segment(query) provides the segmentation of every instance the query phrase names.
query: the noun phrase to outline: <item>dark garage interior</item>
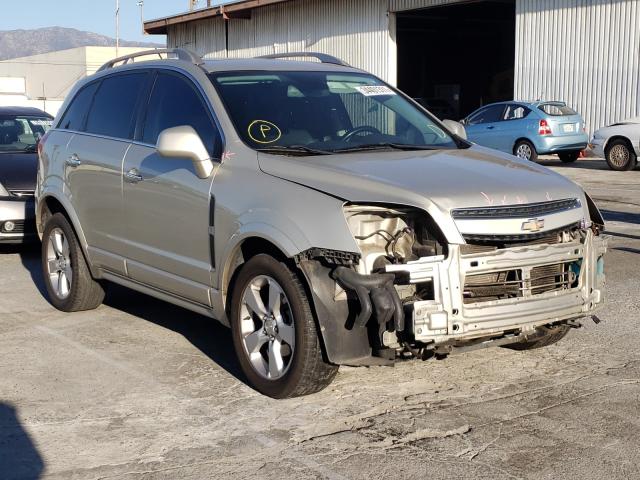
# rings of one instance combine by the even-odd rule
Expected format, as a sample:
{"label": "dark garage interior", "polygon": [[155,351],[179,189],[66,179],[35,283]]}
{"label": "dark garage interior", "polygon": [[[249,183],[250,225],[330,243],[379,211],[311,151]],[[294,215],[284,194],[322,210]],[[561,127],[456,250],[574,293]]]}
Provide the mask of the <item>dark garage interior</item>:
{"label": "dark garage interior", "polygon": [[398,85],[400,89],[419,101],[436,115],[442,118],[461,119],[480,106],[493,102],[513,99],[515,44],[515,0],[502,0],[498,1],[481,1],[405,12],[397,14],[398,78]]}

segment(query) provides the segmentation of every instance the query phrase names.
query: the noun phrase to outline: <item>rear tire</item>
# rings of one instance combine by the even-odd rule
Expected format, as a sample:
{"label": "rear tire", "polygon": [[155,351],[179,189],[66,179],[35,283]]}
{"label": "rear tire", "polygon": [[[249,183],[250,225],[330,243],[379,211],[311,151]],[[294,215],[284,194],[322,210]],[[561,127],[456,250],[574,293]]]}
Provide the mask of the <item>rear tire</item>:
{"label": "rear tire", "polygon": [[568,334],[570,327],[563,325],[552,327],[539,327],[533,337],[528,340],[504,346],[506,348],[521,351],[546,347],[556,343],[562,339]]}
{"label": "rear tire", "polygon": [[47,220],[43,233],[42,246],[42,266],[46,288],[51,304],[61,311],[70,312],[82,311],[95,309],[103,302],[105,293],[101,285],[93,279],[74,230],[65,216],[60,213],[56,213]]}
{"label": "rear tire", "polygon": [[620,139],[620,138],[610,142],[607,146],[605,154],[607,163],[612,170],[617,171],[626,171],[633,170],[637,164],[637,155],[629,142],[625,139]]}
{"label": "rear tire", "polygon": [[513,154],[519,158],[520,158],[534,162],[537,162],[538,154],[534,145],[530,141],[526,140],[519,140],[514,147]]}
{"label": "rear tire", "polygon": [[288,266],[268,255],[260,254],[250,259],[240,270],[232,295],[230,320],[234,347],[241,367],[251,386],[261,393],[274,398],[288,398],[316,393],[330,384],[339,368],[324,361],[316,324],[306,292],[299,278]]}
{"label": "rear tire", "polygon": [[578,160],[580,155],[580,151],[573,151],[569,152],[563,152],[558,154],[558,155],[560,159],[563,163],[572,163]]}

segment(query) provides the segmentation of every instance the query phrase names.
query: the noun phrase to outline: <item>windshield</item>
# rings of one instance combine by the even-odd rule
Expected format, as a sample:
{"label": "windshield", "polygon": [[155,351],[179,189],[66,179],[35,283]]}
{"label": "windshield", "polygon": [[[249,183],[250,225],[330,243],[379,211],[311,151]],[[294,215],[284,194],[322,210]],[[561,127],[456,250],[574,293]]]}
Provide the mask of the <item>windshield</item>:
{"label": "windshield", "polygon": [[24,116],[0,116],[0,153],[13,152],[35,152],[38,141],[52,125],[52,120],[46,117]]}
{"label": "windshield", "polygon": [[228,72],[212,74],[211,78],[225,105],[238,133],[247,145],[255,149],[285,154],[289,151],[295,151],[299,154],[314,155],[368,149],[431,149],[456,148],[457,144],[437,122],[404,97],[373,76],[362,74],[315,72],[271,72]]}

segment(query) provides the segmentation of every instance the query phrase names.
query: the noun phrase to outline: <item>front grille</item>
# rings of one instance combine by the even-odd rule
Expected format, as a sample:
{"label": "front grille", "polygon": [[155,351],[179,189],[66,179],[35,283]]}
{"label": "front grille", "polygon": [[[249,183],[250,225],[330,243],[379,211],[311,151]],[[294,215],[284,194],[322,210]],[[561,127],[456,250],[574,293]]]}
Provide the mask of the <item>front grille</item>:
{"label": "front grille", "polygon": [[[502,248],[542,244],[556,244],[561,242],[562,238],[562,233],[566,232],[571,233],[580,228],[580,223],[575,224],[544,232],[521,234],[506,235],[488,234],[462,234],[467,244],[474,245],[485,245],[494,246]],[[463,254],[468,252],[463,250]]]}
{"label": "front grille", "polygon": [[16,234],[20,234],[25,233],[25,224],[23,220],[15,220],[11,222],[15,225],[12,231],[7,231],[5,226],[7,222],[3,222],[0,226],[0,232],[5,233]]}
{"label": "front grille", "polygon": [[480,219],[519,218],[532,217],[552,214],[575,209],[581,207],[580,201],[574,198],[554,201],[504,206],[456,209],[451,212],[454,219]]}
{"label": "front grille", "polygon": [[580,262],[565,262],[556,264],[533,267],[527,272],[523,269],[516,269],[466,276],[463,292],[463,302],[467,304],[527,296],[539,295],[546,292],[568,290],[578,287],[578,282],[580,271]]}
{"label": "front grille", "polygon": [[9,194],[16,197],[23,198],[33,198],[35,194],[36,193],[32,190],[9,190]]}

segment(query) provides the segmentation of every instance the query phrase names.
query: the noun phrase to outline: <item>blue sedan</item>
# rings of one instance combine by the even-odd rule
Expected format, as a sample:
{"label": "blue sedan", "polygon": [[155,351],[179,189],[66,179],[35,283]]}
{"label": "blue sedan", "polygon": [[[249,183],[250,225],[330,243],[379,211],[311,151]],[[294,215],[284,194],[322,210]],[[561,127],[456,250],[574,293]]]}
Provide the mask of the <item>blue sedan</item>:
{"label": "blue sedan", "polygon": [[588,139],[583,118],[575,111],[562,102],[520,102],[515,101],[490,104],[482,107],[461,121],[465,126],[469,140],[480,145],[510,153],[531,161],[536,161],[539,154],[557,154],[564,163],[576,162],[581,151],[587,147]]}

